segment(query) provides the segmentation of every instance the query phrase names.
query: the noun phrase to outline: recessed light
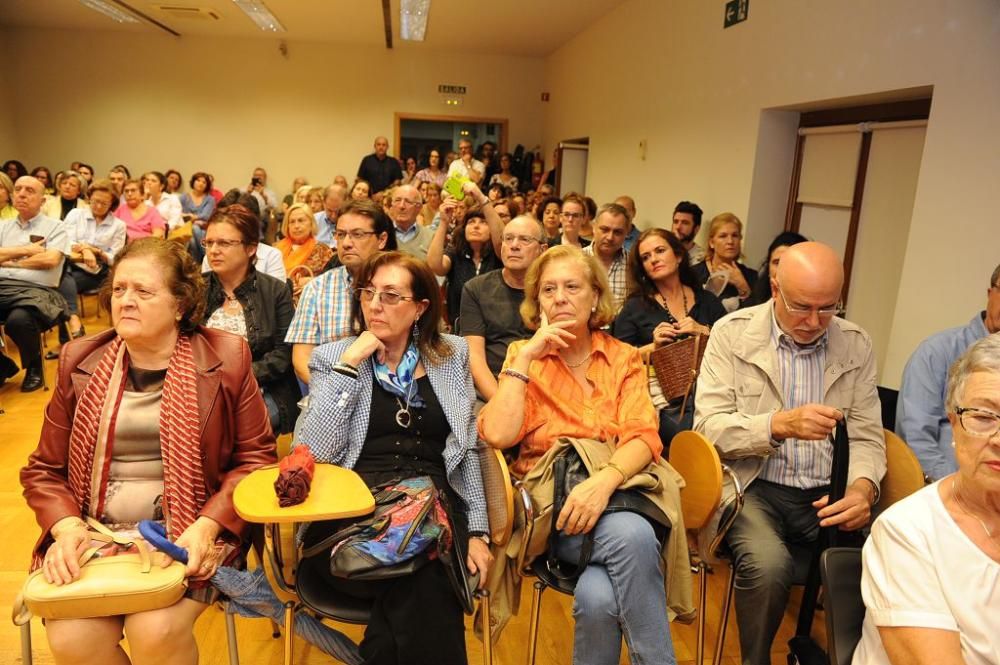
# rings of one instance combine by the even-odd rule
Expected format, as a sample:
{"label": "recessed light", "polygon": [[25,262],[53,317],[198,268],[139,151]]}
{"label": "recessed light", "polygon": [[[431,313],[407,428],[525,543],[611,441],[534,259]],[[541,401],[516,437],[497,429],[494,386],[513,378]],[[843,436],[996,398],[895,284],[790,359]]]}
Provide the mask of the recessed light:
{"label": "recessed light", "polygon": [[400,36],[403,40],[416,41],[424,41],[431,0],[401,0],[400,7]]}
{"label": "recessed light", "polygon": [[238,6],[261,30],[271,32],[285,32],[286,30],[280,22],[270,11],[262,1],[258,0],[233,0],[234,4]]}
{"label": "recessed light", "polygon": [[104,0],[79,0],[81,4],[88,8],[101,13],[107,16],[118,23],[140,23],[138,19],[129,13],[124,11],[118,7],[110,4]]}

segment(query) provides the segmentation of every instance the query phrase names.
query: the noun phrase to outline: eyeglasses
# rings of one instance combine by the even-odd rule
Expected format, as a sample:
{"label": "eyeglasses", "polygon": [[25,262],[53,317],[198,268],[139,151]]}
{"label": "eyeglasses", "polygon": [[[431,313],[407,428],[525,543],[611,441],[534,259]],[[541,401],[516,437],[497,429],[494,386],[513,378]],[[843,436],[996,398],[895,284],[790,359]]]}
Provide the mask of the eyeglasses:
{"label": "eyeglasses", "polygon": [[815,312],[819,318],[827,317],[831,317],[835,315],[843,309],[843,305],[842,301],[838,301],[834,306],[822,308],[803,308],[790,306],[787,299],[784,295],[779,284],[778,289],[783,304],[788,314],[794,316],[805,317],[810,315]]}
{"label": "eyeglasses", "polygon": [[516,242],[522,245],[529,245],[535,243],[542,242],[537,238],[524,235],[504,234],[501,241],[505,244],[512,245]]}
{"label": "eyeglasses", "polygon": [[414,301],[417,299],[411,296],[407,296],[391,291],[378,291],[372,288],[357,288],[354,292],[356,298],[365,303],[372,303],[377,295],[381,303],[387,306],[393,306],[397,305],[402,301]]}
{"label": "eyeglasses", "polygon": [[561,212],[561,216],[565,218],[572,219],[581,219],[585,216],[583,213]]}
{"label": "eyeglasses", "polygon": [[217,246],[221,249],[226,250],[245,244],[242,240],[203,240],[201,244],[203,248],[210,250]]}
{"label": "eyeglasses", "polygon": [[416,200],[412,200],[400,197],[395,197],[390,201],[394,205],[398,204],[402,205],[417,206],[422,202]]}
{"label": "eyeglasses", "polygon": [[350,231],[336,231],[333,236],[339,241],[345,240],[348,236],[355,241],[360,241],[370,235],[375,235],[376,231],[364,231],[359,229],[355,229]]}
{"label": "eyeglasses", "polygon": [[956,413],[959,417],[962,427],[972,436],[990,439],[996,435],[1000,429],[1000,414],[985,410],[974,408],[960,408],[956,408]]}

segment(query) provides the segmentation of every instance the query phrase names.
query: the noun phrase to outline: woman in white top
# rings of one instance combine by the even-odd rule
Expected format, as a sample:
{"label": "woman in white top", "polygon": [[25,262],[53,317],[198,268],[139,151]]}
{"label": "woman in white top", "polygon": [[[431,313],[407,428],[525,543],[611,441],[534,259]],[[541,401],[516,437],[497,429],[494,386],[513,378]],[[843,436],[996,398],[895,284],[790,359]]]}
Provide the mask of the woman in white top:
{"label": "woman in white top", "polygon": [[1000,662],[1000,336],[994,334],[975,343],[951,368],[946,395],[946,409],[953,428],[957,471],[889,508],[875,523],[864,549],[862,593],[867,608],[862,637],[853,659],[853,665],[994,665]]}
{"label": "woman in white top", "polygon": [[167,181],[166,177],[162,172],[153,171],[143,174],[143,182],[146,198],[146,203],[154,206],[166,223],[169,231],[175,229],[183,223],[182,215],[183,211],[179,197],[175,194],[166,193]]}

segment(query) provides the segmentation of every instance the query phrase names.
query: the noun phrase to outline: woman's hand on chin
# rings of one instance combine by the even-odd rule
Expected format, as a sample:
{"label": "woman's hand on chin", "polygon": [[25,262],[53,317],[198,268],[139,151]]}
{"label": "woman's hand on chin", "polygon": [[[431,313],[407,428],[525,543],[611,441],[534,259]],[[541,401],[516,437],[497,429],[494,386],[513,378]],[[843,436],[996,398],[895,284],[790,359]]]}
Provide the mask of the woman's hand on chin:
{"label": "woman's hand on chin", "polygon": [[493,561],[493,557],[487,544],[481,539],[477,537],[470,537],[468,542],[467,567],[471,574],[479,574],[478,588],[484,588],[487,580],[487,576],[490,566]]}
{"label": "woman's hand on chin", "polygon": [[374,354],[379,362],[385,363],[385,345],[370,331],[366,331],[362,332],[341,357],[341,361],[357,368],[364,361]]}
{"label": "woman's hand on chin", "polygon": [[519,355],[529,362],[536,360],[544,354],[550,346],[557,348],[569,348],[569,341],[576,339],[575,335],[567,329],[575,325],[575,320],[565,320],[548,323],[543,317],[543,323],[525,345],[521,348]]}

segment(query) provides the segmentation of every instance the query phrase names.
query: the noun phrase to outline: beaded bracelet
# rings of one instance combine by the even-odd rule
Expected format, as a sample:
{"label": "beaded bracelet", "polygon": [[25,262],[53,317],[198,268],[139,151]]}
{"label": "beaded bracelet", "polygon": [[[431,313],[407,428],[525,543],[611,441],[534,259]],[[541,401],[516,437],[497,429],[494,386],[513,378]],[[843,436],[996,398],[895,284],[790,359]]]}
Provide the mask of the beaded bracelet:
{"label": "beaded bracelet", "polygon": [[501,374],[513,377],[522,381],[526,384],[530,382],[530,378],[526,375],[511,368],[507,368],[502,371]]}

